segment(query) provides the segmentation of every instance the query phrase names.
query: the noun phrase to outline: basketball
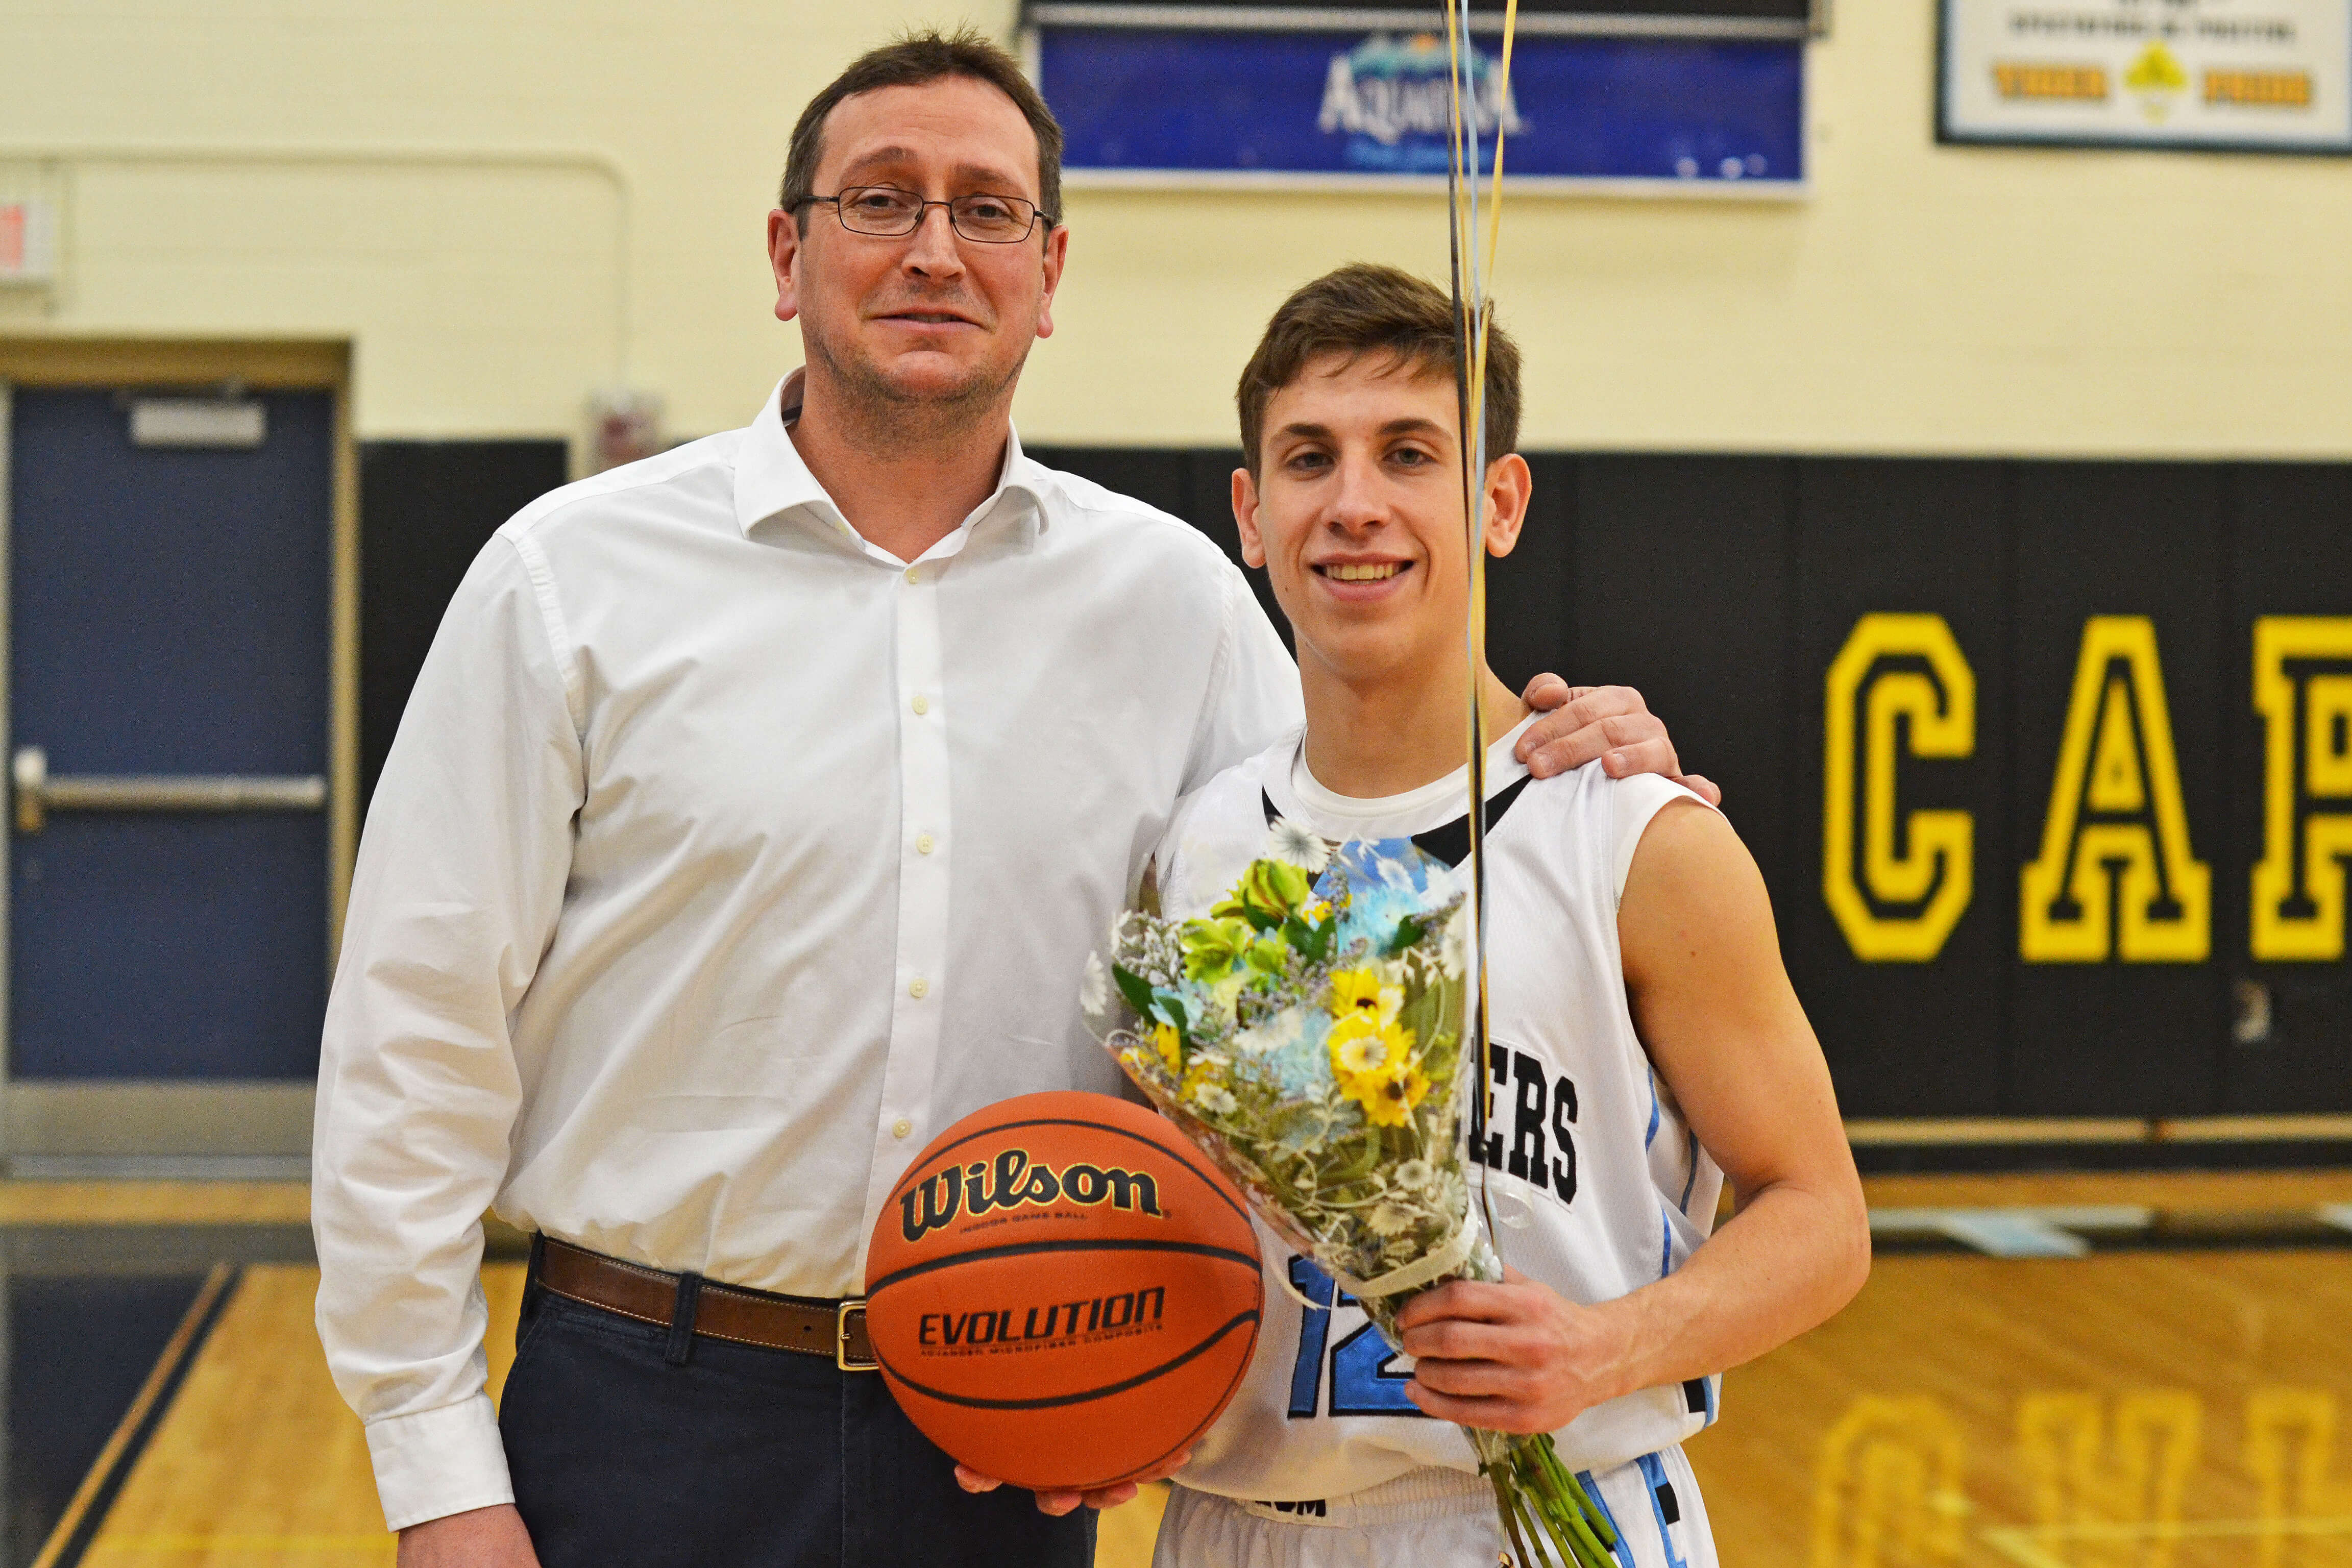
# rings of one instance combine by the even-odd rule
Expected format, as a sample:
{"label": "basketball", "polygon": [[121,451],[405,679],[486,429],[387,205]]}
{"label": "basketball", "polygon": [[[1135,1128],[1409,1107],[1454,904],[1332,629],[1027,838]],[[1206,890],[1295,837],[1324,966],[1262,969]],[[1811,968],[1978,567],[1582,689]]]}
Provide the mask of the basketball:
{"label": "basketball", "polygon": [[867,1272],[867,1328],[881,1373],[903,1410],[924,1434],[959,1461],[1009,1483],[1037,1490],[1094,1489],[1145,1474],[1192,1443],[1225,1407],[1250,1361],[1264,1309],[1259,1255],[1244,1200],[1213,1165],[1154,1112],[1106,1095],[1060,1090],[1011,1099],[958,1121],[924,1150],[891,1194],[872,1237]]}

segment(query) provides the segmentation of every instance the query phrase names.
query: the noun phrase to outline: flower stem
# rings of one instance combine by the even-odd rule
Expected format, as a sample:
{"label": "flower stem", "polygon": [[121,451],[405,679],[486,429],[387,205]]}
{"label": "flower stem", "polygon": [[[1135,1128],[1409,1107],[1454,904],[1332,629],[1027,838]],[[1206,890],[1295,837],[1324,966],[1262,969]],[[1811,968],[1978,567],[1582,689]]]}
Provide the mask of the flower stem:
{"label": "flower stem", "polygon": [[1549,1434],[1517,1436],[1477,1432],[1473,1438],[1495,1493],[1502,1522],[1522,1568],[1619,1568],[1612,1552],[1617,1534],[1605,1515],[1558,1458]]}

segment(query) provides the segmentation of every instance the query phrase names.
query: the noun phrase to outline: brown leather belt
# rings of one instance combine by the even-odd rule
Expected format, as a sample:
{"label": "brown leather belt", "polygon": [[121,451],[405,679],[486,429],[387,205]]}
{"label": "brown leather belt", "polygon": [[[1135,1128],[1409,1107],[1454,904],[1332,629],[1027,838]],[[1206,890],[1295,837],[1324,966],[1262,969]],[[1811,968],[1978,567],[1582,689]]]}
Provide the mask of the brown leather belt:
{"label": "brown leather belt", "polygon": [[[709,1338],[830,1357],[844,1371],[876,1370],[866,1325],[863,1298],[831,1300],[779,1295],[705,1280],[695,1290],[691,1331]],[[536,1282],[558,1295],[660,1327],[673,1327],[684,1277],[622,1261],[542,1236],[537,1263]]]}

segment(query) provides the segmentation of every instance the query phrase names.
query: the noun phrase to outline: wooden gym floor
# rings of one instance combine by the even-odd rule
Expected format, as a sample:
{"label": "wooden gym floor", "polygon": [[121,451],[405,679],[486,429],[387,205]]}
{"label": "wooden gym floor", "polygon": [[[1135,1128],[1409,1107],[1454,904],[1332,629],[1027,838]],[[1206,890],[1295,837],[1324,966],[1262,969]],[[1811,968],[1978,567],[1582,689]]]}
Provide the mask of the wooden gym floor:
{"label": "wooden gym floor", "polygon": [[[1883,1245],[1872,1282],[1844,1315],[1727,1379],[1724,1421],[1690,1446],[1728,1568],[2352,1568],[2352,1172],[2214,1176],[1883,1177],[1870,1183]],[[0,1568],[320,1568],[394,1560],[374,1504],[362,1435],[327,1380],[313,1335],[304,1190],[278,1184],[0,1184],[0,1261],[5,1270],[6,1407]],[[1100,1568],[1143,1568],[1158,1518],[1154,1498],[1105,1518]],[[488,1266],[492,1379],[503,1379],[520,1283],[519,1264]]]}

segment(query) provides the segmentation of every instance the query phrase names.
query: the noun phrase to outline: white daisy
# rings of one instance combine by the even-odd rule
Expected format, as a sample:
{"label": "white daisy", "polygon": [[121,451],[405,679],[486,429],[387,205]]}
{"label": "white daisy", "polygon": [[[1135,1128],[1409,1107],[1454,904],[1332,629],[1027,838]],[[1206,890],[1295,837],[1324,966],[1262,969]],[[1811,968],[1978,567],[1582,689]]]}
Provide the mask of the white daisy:
{"label": "white daisy", "polygon": [[1409,1211],[1391,1203],[1382,1202],[1372,1209],[1369,1216],[1370,1228],[1377,1235],[1385,1237],[1398,1236],[1412,1228],[1412,1217]]}
{"label": "white daisy", "polygon": [[1430,1199],[1433,1205],[1440,1214],[1453,1215],[1464,1213],[1467,1204],[1467,1188],[1464,1176],[1457,1171],[1448,1170],[1436,1173],[1433,1179]]}
{"label": "white daisy", "polygon": [[1460,977],[1465,972],[1468,963],[1467,942],[1467,929],[1469,922],[1465,915],[1459,911],[1446,923],[1441,944],[1441,963],[1445,973],[1450,976]]}
{"label": "white daisy", "polygon": [[1239,1108],[1235,1096],[1221,1085],[1205,1082],[1196,1087],[1192,1097],[1195,1104],[1213,1114],[1230,1115]]}
{"label": "white daisy", "polygon": [[1108,1009],[1110,993],[1110,982],[1108,973],[1098,953],[1090,953],[1083,974],[1080,998],[1083,1011],[1088,1017],[1100,1017]]}
{"label": "white daisy", "polygon": [[1428,1161],[1417,1157],[1407,1160],[1397,1166],[1393,1173],[1395,1184],[1402,1190],[1412,1193],[1419,1193],[1428,1187],[1434,1173]]}
{"label": "white daisy", "polygon": [[1287,817],[1280,817],[1268,826],[1265,858],[1282,861],[1299,868],[1312,876],[1320,874],[1328,865],[1331,851],[1326,841],[1310,828]]}

